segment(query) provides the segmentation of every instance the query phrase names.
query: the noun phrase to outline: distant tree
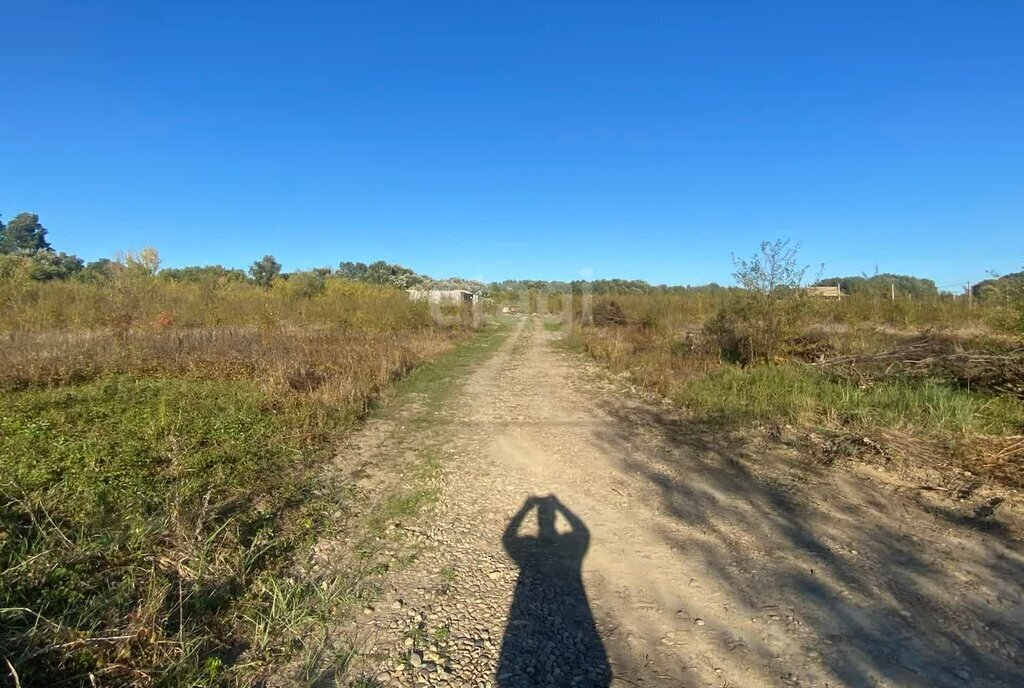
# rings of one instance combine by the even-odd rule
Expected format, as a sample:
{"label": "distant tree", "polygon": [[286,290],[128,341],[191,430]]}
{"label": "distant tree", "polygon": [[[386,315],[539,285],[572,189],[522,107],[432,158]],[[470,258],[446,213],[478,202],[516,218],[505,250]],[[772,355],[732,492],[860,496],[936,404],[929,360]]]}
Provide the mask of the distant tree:
{"label": "distant tree", "polygon": [[407,289],[427,283],[432,282],[430,278],[416,273],[411,269],[401,265],[388,263],[382,260],[368,265],[363,263],[341,262],[337,274],[344,278],[403,289]]}
{"label": "distant tree", "polygon": [[58,253],[46,250],[36,252],[30,255],[34,263],[32,274],[33,280],[46,281],[60,279],[67,279],[81,272],[84,266],[83,261],[79,257],[62,252]]}
{"label": "distant tree", "polygon": [[107,258],[100,259],[87,263],[81,271],[77,275],[77,279],[88,282],[98,282],[111,279],[114,275],[116,270],[121,267],[115,262]]}
{"label": "distant tree", "polygon": [[40,251],[47,251],[52,249],[46,239],[47,229],[40,223],[38,215],[31,213],[20,213],[12,219],[5,226],[0,222],[0,253],[17,253],[30,254]]}
{"label": "distant tree", "polygon": [[[606,279],[589,281],[583,280],[563,281],[525,280],[506,280],[483,285],[477,282],[453,279],[440,281],[438,285],[461,281],[468,285],[478,284],[482,290],[495,296],[510,297],[533,290],[548,295],[569,293],[580,294],[586,291],[596,295],[610,294],[687,293],[694,291],[709,292],[722,292],[735,288],[728,288],[715,284],[696,286],[668,285],[652,285],[644,280]],[[469,285],[466,289],[477,290]]]}
{"label": "distant tree", "polygon": [[973,297],[989,300],[1008,300],[1010,296],[1014,295],[1019,292],[1024,285],[1024,272],[1016,272],[998,276],[994,276],[972,285]]}
{"label": "distant tree", "polygon": [[778,240],[773,242],[761,242],[760,251],[749,259],[739,259],[733,256],[733,260],[735,271],[733,275],[739,285],[746,290],[767,296],[780,294],[801,286],[808,266],[799,266],[796,258],[800,247],[798,243],[791,246],[789,241]]}
{"label": "distant tree", "polygon": [[1001,306],[1002,315],[996,319],[997,323],[1012,333],[1019,335],[1024,335],[1024,271],[1000,275],[993,274],[990,278],[979,282],[971,286],[971,294],[975,299],[992,305]]}
{"label": "distant tree", "polygon": [[428,289],[449,290],[462,289],[480,294],[486,292],[486,286],[482,282],[454,277],[443,279],[432,279],[424,276],[420,276],[421,280],[417,286]]}
{"label": "distant tree", "polygon": [[423,279],[411,269],[397,264],[390,264],[383,261],[376,261],[367,267],[365,280],[371,283],[403,289],[407,289],[418,285]]}
{"label": "distant tree", "polygon": [[933,280],[911,276],[887,273],[883,273],[870,276],[858,276],[834,277],[816,280],[815,286],[833,286],[838,284],[845,294],[866,294],[887,298],[891,296],[894,290],[897,296],[909,296],[916,299],[938,296],[938,290]]}
{"label": "distant tree", "polygon": [[253,280],[259,285],[265,288],[269,288],[277,277],[281,274],[281,265],[273,256],[268,254],[258,261],[253,263],[249,269],[249,273]]}
{"label": "distant tree", "polygon": [[352,280],[365,281],[365,279],[368,267],[365,263],[357,262],[344,261],[340,263],[337,272],[339,276]]}
{"label": "distant tree", "polygon": [[868,291],[868,281],[866,277],[862,276],[848,276],[844,277],[830,277],[817,280],[813,286],[839,286],[843,294],[851,294],[864,293]]}
{"label": "distant tree", "polygon": [[1024,335],[1024,273],[1016,273],[1017,276],[1021,278],[1010,282],[1009,284],[1005,285],[1004,298],[1010,307],[1011,317],[1009,321],[1009,329],[1019,335]]}
{"label": "distant tree", "polygon": [[134,273],[153,276],[159,272],[160,258],[156,249],[152,247],[146,247],[137,252],[126,252],[119,255],[119,261],[125,268]]}
{"label": "distant tree", "polygon": [[189,266],[178,268],[164,268],[159,273],[159,278],[174,282],[201,283],[213,283],[244,282],[247,278],[246,273],[239,269],[226,267],[219,265],[211,265],[207,266]]}

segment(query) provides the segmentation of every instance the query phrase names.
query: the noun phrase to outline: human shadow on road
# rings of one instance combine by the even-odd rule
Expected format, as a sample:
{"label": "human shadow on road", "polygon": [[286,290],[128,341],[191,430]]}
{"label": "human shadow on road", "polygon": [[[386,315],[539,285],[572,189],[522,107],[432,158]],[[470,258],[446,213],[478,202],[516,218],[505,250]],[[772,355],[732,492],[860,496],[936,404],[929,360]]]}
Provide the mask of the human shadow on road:
{"label": "human shadow on road", "polygon": [[[503,688],[526,688],[536,686],[609,686],[611,677],[607,656],[596,627],[581,577],[582,562],[589,545],[590,534],[583,521],[552,495],[542,497],[530,497],[509,522],[503,536],[504,549],[520,568],[498,664],[498,684]],[[535,508],[537,516],[537,535],[519,534],[527,517]],[[568,532],[559,533],[555,527],[558,513],[563,516],[568,525]]]}

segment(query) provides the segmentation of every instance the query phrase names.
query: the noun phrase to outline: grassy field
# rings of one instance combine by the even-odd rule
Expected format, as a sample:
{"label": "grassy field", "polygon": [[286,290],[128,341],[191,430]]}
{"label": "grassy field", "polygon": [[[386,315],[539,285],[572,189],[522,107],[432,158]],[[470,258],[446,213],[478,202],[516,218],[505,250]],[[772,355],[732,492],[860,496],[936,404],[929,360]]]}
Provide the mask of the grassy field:
{"label": "grassy field", "polygon": [[776,310],[767,314],[779,333],[770,356],[751,357],[748,352],[764,333],[765,316],[749,317],[750,299],[726,294],[715,300],[705,295],[635,295],[599,297],[594,304],[592,326],[576,326],[565,336],[566,345],[591,356],[641,388],[672,400],[699,420],[734,428],[749,427],[751,423],[789,425],[833,433],[853,433],[867,437],[900,435],[929,444],[935,465],[949,462],[1008,484],[1024,486],[1024,366],[1024,340],[1002,324],[1011,320],[1003,308],[939,301],[915,304],[851,298],[839,303],[797,298],[770,306]]}
{"label": "grassy field", "polygon": [[731,366],[723,367],[681,387],[673,397],[678,402],[692,409],[698,417],[735,423],[753,420],[768,420],[795,423],[824,422],[843,426],[880,427],[930,433],[991,434],[1015,433],[1024,427],[1024,405],[1013,399],[969,392],[939,380],[905,381],[888,381],[869,386],[860,386],[834,379],[813,369],[797,366],[774,365],[743,369]]}
{"label": "grassy field", "polygon": [[393,395],[396,381],[441,393],[454,374],[490,349],[500,331],[474,333],[460,323],[436,325],[424,308],[394,290],[337,281],[316,295],[303,297],[248,285],[174,285],[136,274],[127,286],[37,282],[2,292],[0,386],[0,651],[22,686],[98,685],[251,685],[287,665],[299,684],[345,664],[344,644],[323,642],[330,621],[368,595],[356,570],[312,580],[294,567],[315,542],[344,526],[355,540],[374,537],[373,519],[397,519],[429,503],[428,493],[397,494],[373,517],[352,513],[355,497],[340,486],[332,459],[337,443],[382,396]]}

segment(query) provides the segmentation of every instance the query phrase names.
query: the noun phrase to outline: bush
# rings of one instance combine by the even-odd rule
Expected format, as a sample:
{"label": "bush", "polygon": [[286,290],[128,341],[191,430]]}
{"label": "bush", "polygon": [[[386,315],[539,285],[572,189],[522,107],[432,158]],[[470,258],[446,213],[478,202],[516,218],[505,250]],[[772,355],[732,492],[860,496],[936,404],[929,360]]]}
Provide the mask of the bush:
{"label": "bush", "polygon": [[788,355],[788,343],[798,338],[806,325],[808,314],[806,307],[808,301],[797,292],[790,292],[781,296],[754,292],[735,295],[705,324],[704,333],[717,344],[722,358],[727,361],[744,365],[778,360]]}
{"label": "bush", "polygon": [[799,267],[796,257],[799,246],[790,246],[789,241],[762,242],[759,252],[749,259],[734,259],[734,277],[744,291],[733,295],[709,326],[709,333],[718,340],[724,358],[746,364],[762,361],[772,361],[781,354],[784,342],[798,333],[803,314],[801,307],[805,300],[802,283],[806,268]]}
{"label": "bush", "polygon": [[288,275],[286,279],[279,279],[274,282],[274,289],[283,292],[288,298],[311,298],[323,294],[325,287],[325,281],[324,277],[314,272],[296,272]]}

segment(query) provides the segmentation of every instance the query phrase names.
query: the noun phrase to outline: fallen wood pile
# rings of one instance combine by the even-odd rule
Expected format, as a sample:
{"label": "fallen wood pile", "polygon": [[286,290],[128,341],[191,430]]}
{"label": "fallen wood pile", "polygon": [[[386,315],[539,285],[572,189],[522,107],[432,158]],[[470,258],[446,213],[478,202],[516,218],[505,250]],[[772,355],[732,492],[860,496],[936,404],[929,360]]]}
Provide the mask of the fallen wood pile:
{"label": "fallen wood pile", "polygon": [[1024,435],[999,438],[989,438],[978,441],[977,455],[973,464],[979,472],[986,474],[1005,484],[1019,488],[1024,488]]}
{"label": "fallen wood pile", "polygon": [[965,388],[999,394],[1005,394],[1024,399],[1024,349],[1002,354],[971,353],[960,350],[954,341],[927,335],[894,349],[882,352],[842,356],[823,359],[811,365],[861,385],[894,377],[928,377],[950,380]]}

